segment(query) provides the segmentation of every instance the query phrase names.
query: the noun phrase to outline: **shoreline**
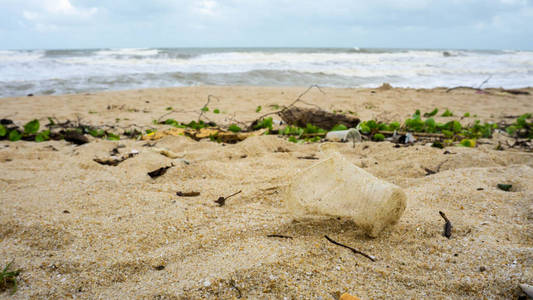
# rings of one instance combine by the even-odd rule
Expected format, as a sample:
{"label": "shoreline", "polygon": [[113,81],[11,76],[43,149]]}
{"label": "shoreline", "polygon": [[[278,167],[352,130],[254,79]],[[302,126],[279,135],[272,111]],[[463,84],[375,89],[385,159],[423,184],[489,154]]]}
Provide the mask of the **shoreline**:
{"label": "shoreline", "polygon": [[[187,298],[303,298],[329,298],[346,292],[361,298],[517,298],[520,294],[519,283],[532,283],[533,206],[533,153],[521,151],[496,151],[494,145],[481,144],[474,148],[454,147],[439,149],[423,144],[397,148],[390,142],[338,143],[295,144],[274,136],[255,136],[236,144],[220,144],[207,140],[195,141],[184,136],[168,137],[155,141],[155,147],[172,151],[177,158],[165,157],[141,140],[124,139],[119,141],[92,139],[87,144],[76,146],[64,141],[30,142],[0,141],[0,227],[0,268],[13,260],[13,268],[21,269],[18,290],[13,297],[60,298],[130,298],[134,297]],[[151,122],[163,116],[184,122],[196,120],[209,95],[213,96],[204,115],[218,124],[227,124],[238,121],[248,123],[280,106],[291,104],[308,87],[255,87],[204,86],[198,87],[146,89],[88,94],[1,98],[0,117],[11,119],[20,125],[35,118],[45,124],[48,117],[100,125],[157,127]],[[295,219],[285,208],[284,189],[293,176],[318,161],[297,158],[313,156],[324,160],[327,147],[333,147],[350,162],[379,178],[400,186],[407,194],[407,209],[398,224],[387,229],[375,239],[370,239],[351,220],[331,218]],[[484,122],[501,122],[507,116],[533,112],[533,95],[479,94],[474,90],[418,89],[348,89],[322,88],[310,90],[302,99],[312,107],[316,105],[328,111],[342,111],[364,120],[404,121],[418,109],[425,113],[439,107],[436,121],[459,120],[466,125],[478,119]],[[124,156],[134,150],[139,153],[115,166],[100,165],[93,159],[112,155],[114,149]],[[374,262],[328,242],[323,235],[377,258]],[[453,225],[450,239],[442,236],[444,222],[438,212],[442,210]],[[147,173],[172,165],[163,175],[152,179]],[[214,200],[240,191],[220,208]],[[196,197],[177,196],[177,192],[200,192]],[[497,184],[513,184],[509,192],[499,189]],[[446,107],[454,113],[454,117],[441,117]],[[428,175],[425,168],[438,171]],[[5,291],[0,298],[11,297]]]}

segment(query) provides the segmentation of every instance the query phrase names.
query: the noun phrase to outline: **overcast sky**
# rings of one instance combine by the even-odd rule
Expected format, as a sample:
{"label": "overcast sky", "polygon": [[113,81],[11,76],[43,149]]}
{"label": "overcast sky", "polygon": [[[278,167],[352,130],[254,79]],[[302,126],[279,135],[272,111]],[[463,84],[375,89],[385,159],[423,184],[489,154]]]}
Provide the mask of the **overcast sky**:
{"label": "overcast sky", "polygon": [[331,0],[313,1],[291,0],[200,0],[196,1],[174,0],[0,0],[0,49],[116,48],[145,47],[370,47],[419,48],[517,49],[533,50],[533,0]]}

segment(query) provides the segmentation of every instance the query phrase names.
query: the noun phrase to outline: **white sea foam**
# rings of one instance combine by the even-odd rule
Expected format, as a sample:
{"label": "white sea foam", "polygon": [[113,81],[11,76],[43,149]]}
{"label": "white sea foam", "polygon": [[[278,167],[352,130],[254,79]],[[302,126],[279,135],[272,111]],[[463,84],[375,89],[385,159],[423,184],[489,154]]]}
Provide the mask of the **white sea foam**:
{"label": "white sea foam", "polygon": [[393,86],[424,88],[463,85],[477,86],[490,76],[487,86],[513,88],[533,85],[533,52],[523,51],[409,50],[367,49],[258,49],[129,49],[0,51],[0,96],[12,96],[44,92],[50,93],[81,92],[99,90],[206,84],[249,85],[303,85],[316,84],[345,87],[373,87],[389,81]]}

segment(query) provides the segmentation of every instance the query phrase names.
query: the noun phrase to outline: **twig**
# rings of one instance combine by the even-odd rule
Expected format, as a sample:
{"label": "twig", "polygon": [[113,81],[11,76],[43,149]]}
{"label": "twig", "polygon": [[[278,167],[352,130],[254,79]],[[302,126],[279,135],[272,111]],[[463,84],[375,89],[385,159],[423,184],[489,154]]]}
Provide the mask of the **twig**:
{"label": "twig", "polygon": [[207,101],[204,105],[200,110],[200,113],[198,117],[198,121],[199,123],[204,113],[206,108],[208,108],[208,106],[210,103],[212,98],[216,99],[216,100],[220,101],[221,100],[217,97],[213,95],[209,95],[208,94]]}
{"label": "twig", "polygon": [[491,75],[486,79],[479,85],[477,89],[481,89],[481,87],[485,84],[491,79],[493,75]]}
{"label": "twig", "polygon": [[242,294],[240,290],[236,285],[235,281],[232,278],[229,283],[230,283],[231,287],[235,289],[238,293],[238,297],[236,298],[241,298],[242,296]]}
{"label": "twig", "polygon": [[278,234],[269,234],[271,235],[267,235],[267,237],[273,237],[282,238],[289,239],[293,239],[293,237],[291,236],[282,235]]}
{"label": "twig", "polygon": [[348,249],[352,251],[353,253],[362,255],[367,258],[374,262],[375,262],[375,258],[372,256],[362,252],[358,250],[348,246],[335,241],[330,238],[326,235],[324,237],[330,242],[334,244]]}
{"label": "twig", "polygon": [[446,216],[442,211],[439,211],[439,213],[444,220],[445,220],[443,236],[447,237],[448,239],[451,237],[451,233],[452,225],[448,218]]}
{"label": "twig", "polygon": [[306,156],[303,156],[297,157],[298,159],[313,160],[318,160],[319,158],[314,155],[310,155]]}
{"label": "twig", "polygon": [[221,197],[223,196],[219,197],[216,201],[215,199],[215,203],[217,203],[220,207],[225,205],[225,201],[229,198],[234,196],[242,192],[242,190],[239,191],[230,195],[226,197]]}

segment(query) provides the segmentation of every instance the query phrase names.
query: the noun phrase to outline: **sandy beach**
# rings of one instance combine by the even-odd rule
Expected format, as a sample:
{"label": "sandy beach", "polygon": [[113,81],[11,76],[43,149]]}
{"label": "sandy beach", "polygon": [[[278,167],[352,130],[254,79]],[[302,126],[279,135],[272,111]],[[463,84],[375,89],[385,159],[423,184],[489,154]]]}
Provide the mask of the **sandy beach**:
{"label": "sandy beach", "polygon": [[[336,143],[294,144],[279,136],[264,135],[249,138],[237,144],[216,143],[207,139],[196,141],[184,136],[168,136],[150,143],[178,154],[178,158],[169,158],[158,153],[143,140],[125,139],[113,141],[89,137],[90,143],[78,146],[65,141],[28,142],[0,140],[0,268],[13,261],[13,268],[21,270],[16,293],[0,292],[0,298],[169,299],[337,299],[340,294],[349,293],[364,299],[516,299],[522,294],[519,283],[533,284],[533,153],[518,149],[496,150],[498,138],[483,140],[474,148],[452,146],[441,150],[422,143],[396,149],[391,142]],[[196,120],[209,95],[214,96],[204,117],[218,124],[249,123],[278,106],[290,105],[307,87],[228,87],[203,86],[193,87],[134,90],[71,95],[0,98],[0,118],[11,119],[20,126],[36,118],[44,125],[50,116],[60,121],[77,120],[93,125],[113,125],[118,128],[165,129],[168,125],[153,125],[153,119],[170,118],[183,122]],[[352,163],[378,177],[402,187],[407,196],[407,207],[398,224],[385,230],[376,238],[370,238],[350,220],[333,218],[295,219],[285,208],[284,189],[297,172],[318,162],[297,158],[312,155],[325,159],[324,145],[334,148]],[[452,110],[455,117],[435,117],[438,122],[458,120],[462,123],[513,121],[507,117],[533,112],[533,88],[522,89],[531,95],[513,95],[494,89],[481,93],[468,89],[348,89],[324,88],[322,93],[316,88],[303,96],[302,107],[318,106],[327,111],[350,111],[361,120],[404,121],[418,109],[422,112]],[[139,153],[116,166],[96,164],[94,158],[105,157],[118,145],[120,154]],[[328,242],[324,235],[376,257],[375,262]],[[444,211],[454,226],[449,240],[442,235],[444,222],[438,211]],[[172,164],[164,175],[152,179],[146,173]],[[213,200],[242,190],[220,207]],[[177,191],[201,193],[196,197],[179,197]],[[513,184],[509,193],[496,188],[500,183]],[[427,175],[425,168],[437,170],[436,174]],[[274,234],[292,238],[267,237]]]}

